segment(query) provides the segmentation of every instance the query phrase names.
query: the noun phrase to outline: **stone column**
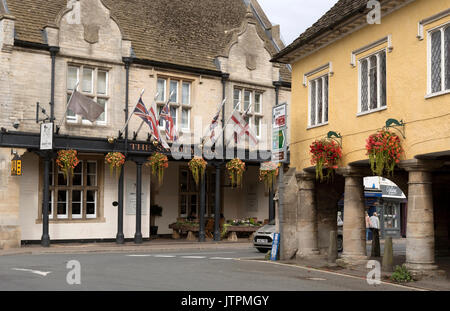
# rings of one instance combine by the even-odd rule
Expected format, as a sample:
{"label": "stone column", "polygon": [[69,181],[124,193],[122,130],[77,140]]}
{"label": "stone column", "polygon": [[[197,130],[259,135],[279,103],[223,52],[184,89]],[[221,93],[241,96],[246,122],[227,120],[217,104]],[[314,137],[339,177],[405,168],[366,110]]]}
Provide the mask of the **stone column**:
{"label": "stone column", "polygon": [[417,277],[421,277],[427,275],[435,275],[439,273],[435,264],[435,247],[434,224],[432,186],[432,171],[441,165],[438,161],[427,162],[414,159],[401,162],[401,167],[405,169],[409,173],[408,186],[408,202],[407,225],[406,262],[407,268]]}
{"label": "stone column", "polygon": [[297,259],[313,256],[317,256],[319,254],[318,243],[317,211],[315,189],[315,175],[304,171],[302,171],[296,175],[299,186],[299,202],[297,214],[297,228],[298,246]]}
{"label": "stone column", "polygon": [[345,177],[344,203],[343,246],[343,252],[341,258],[336,261],[337,265],[344,266],[362,264],[366,263],[367,257],[366,251],[365,204],[363,178],[365,175],[363,171],[349,166],[344,168],[339,169],[338,172]]}

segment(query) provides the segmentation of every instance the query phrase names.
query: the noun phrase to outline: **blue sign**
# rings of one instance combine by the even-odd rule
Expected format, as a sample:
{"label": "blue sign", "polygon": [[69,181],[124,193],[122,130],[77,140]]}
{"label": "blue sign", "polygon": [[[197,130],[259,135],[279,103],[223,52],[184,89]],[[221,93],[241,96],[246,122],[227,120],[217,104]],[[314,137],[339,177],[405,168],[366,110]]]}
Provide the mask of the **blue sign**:
{"label": "blue sign", "polygon": [[275,261],[277,260],[277,256],[279,247],[280,237],[280,233],[274,233],[274,236],[272,244],[271,255],[270,260]]}

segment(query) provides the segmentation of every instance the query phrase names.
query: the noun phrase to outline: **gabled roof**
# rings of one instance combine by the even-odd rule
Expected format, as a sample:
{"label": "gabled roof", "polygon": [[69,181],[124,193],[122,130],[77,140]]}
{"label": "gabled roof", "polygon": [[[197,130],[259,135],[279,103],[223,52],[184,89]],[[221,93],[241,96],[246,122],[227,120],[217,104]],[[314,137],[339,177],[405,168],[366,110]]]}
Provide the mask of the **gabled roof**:
{"label": "gabled roof", "polygon": [[[302,49],[304,50],[298,53],[302,55],[309,53],[306,49],[307,45],[310,50],[316,49],[326,43],[326,40],[330,38],[334,39],[345,34],[367,22],[366,16],[373,8],[367,8],[368,0],[340,0],[317,21],[288,46],[274,56],[272,61],[289,63],[292,59],[293,54]],[[403,4],[412,0],[380,0],[382,15]],[[319,37],[322,41],[315,42]],[[328,38],[323,38],[327,36],[328,34]]]}
{"label": "gabled roof", "polygon": [[[118,24],[126,38],[132,41],[133,50],[137,58],[210,70],[218,70],[214,61],[232,38],[233,30],[239,29],[246,16],[247,8],[243,0],[142,0],[100,0],[111,11],[111,15]],[[7,0],[11,14],[16,17],[15,28],[16,39],[29,42],[45,44],[42,31],[46,25],[54,25],[59,13],[67,7],[67,0]],[[284,66],[281,75],[285,79],[290,79],[290,73]],[[259,32],[264,36],[268,37],[264,28],[259,24]],[[277,51],[272,44],[270,54],[274,55]],[[263,18],[269,23],[267,18],[264,14]]]}

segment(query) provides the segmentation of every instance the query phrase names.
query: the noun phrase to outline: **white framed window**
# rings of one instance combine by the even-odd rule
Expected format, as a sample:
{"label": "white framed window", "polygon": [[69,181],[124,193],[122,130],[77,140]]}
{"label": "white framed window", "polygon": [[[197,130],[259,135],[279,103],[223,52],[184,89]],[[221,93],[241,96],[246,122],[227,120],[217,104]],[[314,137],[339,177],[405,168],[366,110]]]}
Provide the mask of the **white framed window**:
{"label": "white framed window", "polygon": [[241,110],[240,109],[241,105],[242,91],[243,90],[239,89],[235,88],[233,92],[233,109]]}
{"label": "white framed window", "polygon": [[261,114],[262,112],[262,93],[256,92],[255,93],[254,110],[255,113]]}
{"label": "white framed window", "polygon": [[54,160],[51,165],[49,181],[49,219],[58,220],[76,220],[97,219],[99,215],[98,210],[99,194],[103,186],[103,182],[100,182],[102,175],[102,169],[103,159],[95,160],[82,156],[79,163],[75,168],[72,178],[65,179],[61,170]]}
{"label": "white framed window", "polygon": [[191,83],[187,82],[183,82],[182,85],[182,105],[190,105],[190,95]]}
{"label": "white framed window", "polygon": [[249,124],[250,126],[254,128],[258,138],[260,138],[261,134],[261,130],[263,115],[262,110],[263,95],[263,91],[260,90],[248,89],[244,87],[235,87],[233,90],[233,110],[234,108],[244,114],[247,110],[247,115],[245,119]]}
{"label": "white framed window", "polygon": [[172,96],[170,98],[170,103],[178,103],[178,90],[179,82],[176,80],[171,80],[170,82],[170,86],[169,95],[173,92]]}
{"label": "white framed window", "polygon": [[323,125],[328,123],[328,112],[329,102],[328,98],[329,90],[329,79],[328,74],[315,79],[309,81],[309,127]]}
{"label": "white framed window", "polygon": [[166,89],[167,81],[166,79],[158,78],[157,81],[157,90],[158,94],[157,101],[160,102],[164,102],[166,97]]}
{"label": "white framed window", "polygon": [[441,26],[428,32],[428,95],[438,95],[438,94],[450,92],[450,23]]}
{"label": "white framed window", "polygon": [[[169,102],[170,114],[174,121],[174,125],[177,130],[180,129],[185,132],[190,132],[190,117],[191,115],[190,110],[192,109],[191,102],[191,98],[192,82],[178,78],[164,77],[159,77],[157,80],[157,89],[159,93],[157,101],[158,103],[158,113],[160,114],[165,103],[164,100],[173,92]],[[165,120],[160,120],[159,125],[161,131],[165,129]],[[167,89],[167,84],[170,87]]]}
{"label": "white framed window", "polygon": [[256,131],[257,138],[261,138],[261,133],[262,121],[262,117],[260,116],[255,116],[254,119],[255,133]]}
{"label": "white framed window", "polygon": [[359,105],[358,112],[363,114],[383,109],[387,106],[386,83],[386,50],[384,49],[359,60]]}
{"label": "white framed window", "polygon": [[[105,125],[107,124],[107,112],[109,97],[109,72],[106,70],[92,67],[75,65],[68,65],[67,74],[67,104],[78,81],[79,82],[78,91],[94,100],[95,101],[104,108],[104,111],[95,122],[96,124]],[[69,109],[67,112],[67,122],[72,123],[92,124],[91,122],[81,117],[76,115]]]}
{"label": "white framed window", "polygon": [[181,123],[181,130],[185,131],[189,131],[190,129],[190,109],[188,108],[184,108],[183,106],[182,110]]}
{"label": "white framed window", "polygon": [[[245,111],[249,110],[249,112],[251,111],[252,107],[251,108],[252,100],[252,92],[247,90],[245,90],[244,93],[244,111]],[[250,110],[249,109],[250,106]]]}

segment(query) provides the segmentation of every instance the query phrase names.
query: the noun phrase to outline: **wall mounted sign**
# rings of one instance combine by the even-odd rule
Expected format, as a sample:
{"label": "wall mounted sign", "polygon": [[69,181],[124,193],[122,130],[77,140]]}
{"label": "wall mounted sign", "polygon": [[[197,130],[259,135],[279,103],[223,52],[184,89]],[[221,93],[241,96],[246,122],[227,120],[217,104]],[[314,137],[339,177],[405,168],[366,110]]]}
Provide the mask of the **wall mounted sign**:
{"label": "wall mounted sign", "polygon": [[40,143],[40,150],[52,150],[53,146],[53,123],[43,123],[41,124]]}
{"label": "wall mounted sign", "polygon": [[283,104],[273,107],[272,132],[272,162],[278,163],[279,162],[285,162],[287,157],[287,104],[283,102]]}

